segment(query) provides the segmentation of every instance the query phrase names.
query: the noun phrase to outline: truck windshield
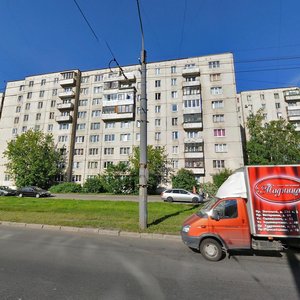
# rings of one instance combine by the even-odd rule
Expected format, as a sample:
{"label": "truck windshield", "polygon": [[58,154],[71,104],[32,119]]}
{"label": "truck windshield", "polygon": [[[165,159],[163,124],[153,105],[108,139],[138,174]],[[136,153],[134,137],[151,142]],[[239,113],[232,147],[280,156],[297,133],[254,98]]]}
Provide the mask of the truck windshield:
{"label": "truck windshield", "polygon": [[204,217],[208,215],[206,213],[211,210],[211,209],[215,203],[220,199],[216,198],[213,198],[213,197],[208,200],[210,201],[205,202],[205,203],[200,210],[196,213],[199,217]]}

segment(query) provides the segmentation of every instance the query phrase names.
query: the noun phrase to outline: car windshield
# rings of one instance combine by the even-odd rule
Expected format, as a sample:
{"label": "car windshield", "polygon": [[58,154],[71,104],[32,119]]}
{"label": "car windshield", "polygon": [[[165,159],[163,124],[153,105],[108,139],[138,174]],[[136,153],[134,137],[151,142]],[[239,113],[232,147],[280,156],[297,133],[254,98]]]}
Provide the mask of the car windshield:
{"label": "car windshield", "polygon": [[213,206],[219,199],[214,197],[211,197],[202,207],[196,214],[200,217],[205,217],[207,212],[210,211]]}

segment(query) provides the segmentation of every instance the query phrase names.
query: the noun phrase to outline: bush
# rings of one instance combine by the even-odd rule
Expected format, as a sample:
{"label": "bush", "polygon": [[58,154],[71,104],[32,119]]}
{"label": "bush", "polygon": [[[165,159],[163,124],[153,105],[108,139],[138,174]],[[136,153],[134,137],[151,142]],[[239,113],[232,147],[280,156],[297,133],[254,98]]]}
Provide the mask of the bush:
{"label": "bush", "polygon": [[55,193],[77,193],[82,192],[82,188],[80,184],[70,182],[66,182],[64,183],[63,183],[53,186],[49,189],[50,192]]}
{"label": "bush", "polygon": [[105,191],[102,183],[101,178],[102,177],[98,176],[93,178],[88,178],[85,182],[83,186],[83,192],[90,193],[100,193]]}

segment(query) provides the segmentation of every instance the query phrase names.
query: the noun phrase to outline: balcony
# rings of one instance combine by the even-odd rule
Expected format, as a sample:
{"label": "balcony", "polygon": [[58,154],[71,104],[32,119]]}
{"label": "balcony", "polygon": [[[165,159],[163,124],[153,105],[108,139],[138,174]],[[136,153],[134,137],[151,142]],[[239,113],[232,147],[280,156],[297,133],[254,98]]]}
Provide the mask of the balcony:
{"label": "balcony", "polygon": [[72,123],[72,116],[68,115],[64,116],[58,116],[55,118],[56,122],[60,123],[64,122],[62,123]]}
{"label": "balcony", "polygon": [[182,82],[183,87],[192,86],[200,86],[200,80],[197,80],[193,81],[183,81],[183,84]]}
{"label": "balcony", "polygon": [[202,137],[196,137],[192,138],[186,137],[184,139],[184,143],[203,143],[203,141]]}
{"label": "balcony", "polygon": [[200,74],[200,68],[195,66],[194,67],[186,68],[182,70],[182,76],[197,75],[199,76]]}
{"label": "balcony", "polygon": [[285,95],[285,101],[295,101],[299,100],[300,102],[300,93],[298,94]]}
{"label": "balcony", "polygon": [[59,82],[62,87],[71,86],[76,86],[76,80],[75,78],[72,78],[68,79],[61,79]]}
{"label": "balcony", "polygon": [[187,130],[194,129],[202,129],[203,127],[203,123],[201,122],[196,122],[194,123],[183,123],[183,129]]}
{"label": "balcony", "polygon": [[185,152],[184,156],[186,157],[184,158],[202,158],[204,157],[204,153],[202,152]]}
{"label": "balcony", "polygon": [[203,168],[184,168],[192,172],[196,175],[204,175],[205,173],[205,169]]}
{"label": "balcony", "polygon": [[103,100],[102,102],[102,106],[104,107],[111,106],[128,105],[133,105],[134,103],[134,99],[128,99],[124,100]]}
{"label": "balcony", "polygon": [[102,114],[101,116],[102,120],[118,120],[129,119],[133,119],[134,117],[134,113],[132,112],[130,113],[112,113]]}
{"label": "balcony", "polygon": [[75,92],[73,91],[65,91],[61,92],[58,94],[59,98],[63,99],[64,98],[74,98],[75,96]]}
{"label": "balcony", "polygon": [[291,106],[287,107],[287,111],[288,121],[300,121],[300,106],[298,105],[296,106]]}
{"label": "balcony", "polygon": [[57,109],[62,111],[65,110],[73,110],[74,108],[74,104],[72,103],[58,103],[57,105]]}

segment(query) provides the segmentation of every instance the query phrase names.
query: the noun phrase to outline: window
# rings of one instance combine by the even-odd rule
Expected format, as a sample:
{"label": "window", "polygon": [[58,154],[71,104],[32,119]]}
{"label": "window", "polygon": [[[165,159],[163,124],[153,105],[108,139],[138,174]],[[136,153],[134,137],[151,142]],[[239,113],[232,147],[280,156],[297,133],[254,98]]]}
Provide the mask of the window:
{"label": "window", "polygon": [[69,128],[69,124],[67,123],[63,123],[59,125],[59,130],[68,130]]}
{"label": "window", "polygon": [[130,121],[122,121],[120,125],[121,128],[130,128]]}
{"label": "window", "polygon": [[39,131],[40,129],[40,125],[35,125],[34,128],[35,131]]}
{"label": "window", "polygon": [[76,125],[76,130],[84,130],[86,126],[86,124],[84,123],[80,123]]}
{"label": "window", "polygon": [[223,87],[211,87],[211,89],[210,90],[212,95],[219,95],[223,93],[222,88]]}
{"label": "window", "polygon": [[198,123],[202,122],[202,114],[200,113],[197,113],[193,114],[184,114],[183,117],[184,118],[183,122],[186,123]]}
{"label": "window", "polygon": [[94,94],[97,94],[102,92],[103,91],[103,87],[101,86],[98,86],[94,87]]}
{"label": "window", "polygon": [[89,79],[89,76],[82,76],[81,79],[81,83],[88,83]]}
{"label": "window", "polygon": [[115,135],[113,134],[108,134],[104,135],[104,141],[105,141],[108,142],[106,141],[110,142],[115,140]]}
{"label": "window", "polygon": [[194,99],[192,100],[184,100],[184,107],[187,108],[191,108],[200,107],[200,99]]}
{"label": "window", "polygon": [[215,152],[218,153],[227,152],[227,144],[215,144]]}
{"label": "window", "polygon": [[216,81],[220,81],[221,79],[221,74],[220,73],[216,73],[214,74],[210,74],[210,81],[212,82]]}
{"label": "window", "polygon": [[28,121],[29,117],[29,115],[25,115],[24,114],[23,121]]}
{"label": "window", "polygon": [[97,148],[89,148],[89,155],[98,155],[99,151],[99,149]]}
{"label": "window", "polygon": [[58,83],[59,79],[60,78],[56,77],[54,79],[54,84]]}
{"label": "window", "polygon": [[172,86],[176,86],[177,84],[177,78],[171,78],[171,84]]}
{"label": "window", "polygon": [[73,175],[72,177],[72,181],[75,182],[81,182],[81,180],[82,176],[80,175]]}
{"label": "window", "polygon": [[67,142],[68,138],[68,136],[64,135],[62,136],[58,136],[58,142]]}
{"label": "window", "polygon": [[26,132],[27,130],[27,126],[23,126],[22,128],[22,132]]}
{"label": "window", "polygon": [[36,120],[40,120],[41,118],[41,113],[37,113],[36,116]]}
{"label": "window", "polygon": [[101,115],[101,111],[99,110],[93,110],[91,114],[92,117],[99,117]]}
{"label": "window", "polygon": [[14,124],[18,124],[19,122],[19,117],[15,117],[14,120]]}
{"label": "window", "polygon": [[265,95],[264,94],[260,94],[260,99],[263,100],[265,99]]}
{"label": "window", "polygon": [[86,113],[88,112],[85,111],[82,111],[78,112],[78,119],[81,119],[79,118],[84,119],[86,117]]}
{"label": "window", "polygon": [[171,74],[177,73],[176,72],[176,66],[171,66]]}
{"label": "window", "polygon": [[198,138],[199,136],[199,131],[187,131],[187,138],[192,139]]}
{"label": "window", "polygon": [[203,143],[186,143],[184,144],[185,148],[184,152],[186,153],[190,153],[203,152]]}
{"label": "window", "polygon": [[210,69],[219,68],[220,66],[220,61],[212,61],[210,62],[209,63],[209,67]]}
{"label": "window", "polygon": [[213,115],[213,122],[216,123],[224,122],[224,114],[215,114],[217,115]]}
{"label": "window", "polygon": [[237,201],[235,200],[225,200],[221,202],[214,208],[215,213],[216,212],[220,219],[224,219],[237,218],[238,216]]}
{"label": "window", "polygon": [[275,108],[278,109],[281,107],[280,103],[275,103]]}
{"label": "window", "polygon": [[129,155],[130,153],[130,147],[121,147],[120,150],[120,154],[123,155]]}
{"label": "window", "polygon": [[29,81],[29,87],[32,87],[34,85],[34,81]]}
{"label": "window", "polygon": [[218,168],[216,169],[225,168],[225,161],[223,160],[213,160],[213,168]]}
{"label": "window", "polygon": [[212,109],[215,109],[224,108],[224,104],[223,100],[215,100],[217,101],[212,101]]}
{"label": "window", "polygon": [[195,63],[188,63],[190,64],[186,64],[184,68],[185,69],[191,69],[195,67]]}
{"label": "window", "polygon": [[130,134],[120,134],[120,141],[124,141],[123,142],[131,140],[130,139]]}
{"label": "window", "polygon": [[115,128],[115,122],[106,122],[105,124],[105,128],[108,129]]}
{"label": "window", "polygon": [[185,76],[185,81],[188,82],[193,82],[197,80],[198,79],[194,76],[187,76],[186,78]]}
{"label": "window", "polygon": [[161,93],[155,93],[155,100],[160,100],[161,98]]}
{"label": "window", "polygon": [[200,94],[200,86],[187,86],[189,87],[184,87],[183,90],[183,95],[195,95]]}
{"label": "window", "polygon": [[47,130],[49,131],[53,131],[53,124],[48,124],[48,126]]}
{"label": "window", "polygon": [[90,161],[88,163],[88,169],[94,169],[98,168],[98,162]]}
{"label": "window", "polygon": [[104,170],[105,169],[111,165],[113,165],[113,162],[111,161],[104,161],[103,168],[104,166]]}
{"label": "window", "polygon": [[97,82],[98,81],[102,81],[103,79],[103,75],[102,75],[98,74],[100,75],[95,75],[94,77],[94,81]]}
{"label": "window", "polygon": [[274,99],[279,99],[279,93],[274,93]]}
{"label": "window", "polygon": [[86,99],[82,99],[84,100],[79,100],[78,105],[79,106],[87,106],[88,102],[88,100]]}
{"label": "window", "polygon": [[38,102],[38,107],[36,108],[41,109],[43,106],[43,102]]}
{"label": "window", "polygon": [[[277,119],[281,119],[282,117],[282,113],[281,112],[277,112]],[[295,126],[298,127],[300,126]]]}
{"label": "window", "polygon": [[155,75],[159,75],[160,73],[160,68],[155,68]]}
{"label": "window", "polygon": [[155,132],[155,140],[158,141],[161,139],[161,132]]}
{"label": "window", "polygon": [[113,155],[114,153],[114,148],[104,148],[104,155]]}
{"label": "window", "polygon": [[75,148],[74,151],[74,155],[83,155],[84,151],[84,149],[80,148]]}
{"label": "window", "polygon": [[25,108],[25,110],[29,110],[30,108],[30,103],[26,103]]}
{"label": "window", "polygon": [[80,90],[80,94],[87,95],[89,90],[88,88],[81,88]]}
{"label": "window", "polygon": [[76,169],[80,168],[80,163],[78,162],[73,162],[73,168]]}
{"label": "window", "polygon": [[25,89],[25,85],[20,85],[19,90],[19,91],[23,91]]}
{"label": "window", "polygon": [[46,83],[46,79],[42,79],[41,82],[41,86],[45,85]]}
{"label": "window", "polygon": [[42,98],[40,97],[44,97],[44,90],[41,90],[39,93],[39,97]]}
{"label": "window", "polygon": [[100,122],[96,122],[98,123],[91,123],[91,128],[90,126],[91,130],[95,130],[100,129]]}
{"label": "window", "polygon": [[177,112],[178,110],[178,105],[176,104],[172,104],[171,107],[171,111],[173,112]]}
{"label": "window", "polygon": [[50,112],[49,115],[49,119],[54,119],[54,112]]}
{"label": "window", "polygon": [[76,136],[75,141],[77,143],[83,143],[84,141],[84,136]]}
{"label": "window", "polygon": [[214,129],[214,136],[217,137],[224,137],[225,135],[225,129]]}
{"label": "window", "polygon": [[16,113],[20,112],[21,110],[21,106],[17,106],[16,109]]}
{"label": "window", "polygon": [[247,101],[250,102],[252,101],[252,99],[251,95],[247,95]]}
{"label": "window", "polygon": [[177,126],[178,124],[178,118],[172,118],[172,126]]}
{"label": "window", "polygon": [[155,119],[155,126],[157,126],[157,127],[161,126],[161,119]]}
{"label": "window", "polygon": [[17,128],[13,128],[12,130],[12,134],[15,135],[17,134]]}
{"label": "window", "polygon": [[203,168],[204,166],[204,162],[203,158],[189,158],[185,159],[185,167],[188,168]]}
{"label": "window", "polygon": [[56,101],[55,100],[51,100],[51,105],[49,106],[54,107],[55,107],[56,103]]}
{"label": "window", "polygon": [[32,92],[28,92],[27,95],[27,99],[31,99],[32,97]]}
{"label": "window", "polygon": [[91,143],[95,143],[100,141],[100,136],[98,135],[90,135],[90,139],[89,139]]}
{"label": "window", "polygon": [[177,131],[173,131],[172,134],[172,140],[178,140],[179,136],[179,132]]}
{"label": "window", "polygon": [[23,95],[19,95],[18,98],[18,102],[21,102],[23,99]]}
{"label": "window", "polygon": [[141,122],[142,121],[138,120],[136,122],[136,127],[139,128],[140,128],[141,124]]}
{"label": "window", "polygon": [[172,149],[172,154],[178,154],[178,151],[179,147],[177,146],[173,146]]}
{"label": "window", "polygon": [[172,166],[174,169],[177,169],[179,165],[178,160],[171,159],[173,160],[171,160]]}
{"label": "window", "polygon": [[177,91],[173,91],[171,92],[171,96],[174,100],[174,98],[178,98],[178,94]]}
{"label": "window", "polygon": [[159,80],[155,80],[155,87],[160,87],[161,85],[161,81]]}
{"label": "window", "polygon": [[92,101],[92,105],[99,105],[101,102],[101,98],[94,98]]}
{"label": "window", "polygon": [[136,141],[140,141],[140,133],[136,133]]}
{"label": "window", "polygon": [[160,106],[155,106],[155,113],[160,113],[161,111],[161,106],[159,105]]}

